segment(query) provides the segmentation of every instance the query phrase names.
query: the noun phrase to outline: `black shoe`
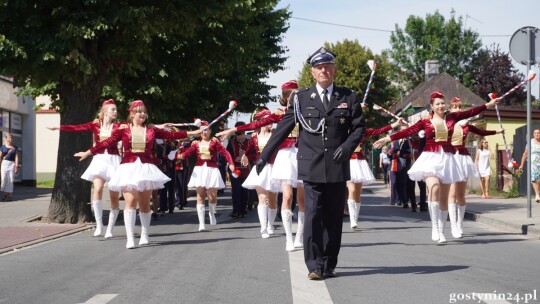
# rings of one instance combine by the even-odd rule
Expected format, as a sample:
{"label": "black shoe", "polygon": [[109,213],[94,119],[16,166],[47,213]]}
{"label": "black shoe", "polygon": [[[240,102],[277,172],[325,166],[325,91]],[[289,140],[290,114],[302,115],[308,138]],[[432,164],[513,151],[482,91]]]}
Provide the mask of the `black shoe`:
{"label": "black shoe", "polygon": [[397,206],[402,206],[402,204],[403,203],[399,202],[398,201]]}
{"label": "black shoe", "polygon": [[422,212],[428,211],[427,204],[428,203],[419,203],[421,213]]}
{"label": "black shoe", "polygon": [[314,270],[309,272],[308,277],[311,280],[319,280],[323,279],[323,277],[321,269],[314,269]]}
{"label": "black shoe", "polygon": [[169,209],[168,213],[172,214],[173,213],[174,213],[173,209]]}
{"label": "black shoe", "polygon": [[152,213],[151,217],[152,217],[153,220],[158,220],[158,216],[157,213]]}
{"label": "black shoe", "polygon": [[330,269],[325,269],[324,273],[324,277],[327,278],[333,278],[337,276],[336,271],[335,273],[335,269],[329,268]]}
{"label": "black shoe", "polygon": [[396,205],[396,203],[395,202],[391,202],[390,205]]}
{"label": "black shoe", "polygon": [[417,212],[417,209],[416,208],[412,208],[411,212]]}
{"label": "black shoe", "polygon": [[181,205],[177,208],[180,210],[184,210],[184,206]]}
{"label": "black shoe", "polygon": [[409,208],[409,207],[408,203],[404,203],[403,206],[403,208]]}

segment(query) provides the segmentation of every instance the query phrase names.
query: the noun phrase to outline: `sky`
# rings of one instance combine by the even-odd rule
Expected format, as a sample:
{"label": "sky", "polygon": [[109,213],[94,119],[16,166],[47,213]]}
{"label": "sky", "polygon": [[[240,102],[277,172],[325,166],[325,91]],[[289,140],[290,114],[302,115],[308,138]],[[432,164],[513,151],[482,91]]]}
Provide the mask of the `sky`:
{"label": "sky", "polygon": [[[271,91],[271,95],[280,95],[280,85],[291,79],[297,79],[303,63],[309,56],[326,42],[333,43],[346,39],[351,40],[357,39],[360,44],[370,49],[375,53],[380,54],[382,50],[390,48],[389,42],[391,31],[395,30],[396,24],[403,29],[407,19],[411,14],[425,18],[427,14],[432,14],[438,10],[448,21],[453,8],[456,17],[463,16],[465,28],[477,31],[484,46],[499,44],[502,51],[509,52],[509,45],[512,35],[519,29],[526,26],[540,27],[540,1],[534,0],[503,1],[498,0],[392,0],[365,1],[361,0],[283,0],[278,3],[278,8],[288,7],[293,16],[289,21],[289,30],[285,33],[282,43],[288,50],[284,70],[272,73],[266,83],[278,87]],[[533,94],[538,95],[539,85],[538,76],[531,85]],[[515,66],[526,76],[526,67],[514,61]],[[316,20],[322,22],[350,26],[354,28],[307,21],[302,19]],[[269,108],[274,109],[278,107],[278,102],[270,102]],[[538,74],[538,65],[533,68]]]}

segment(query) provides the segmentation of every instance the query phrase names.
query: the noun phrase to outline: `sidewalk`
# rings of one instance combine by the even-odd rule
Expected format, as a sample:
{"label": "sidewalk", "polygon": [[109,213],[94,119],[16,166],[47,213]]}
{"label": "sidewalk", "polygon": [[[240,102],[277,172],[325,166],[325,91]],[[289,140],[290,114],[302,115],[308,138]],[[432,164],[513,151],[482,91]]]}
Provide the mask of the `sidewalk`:
{"label": "sidewalk", "polygon": [[[38,243],[93,228],[95,224],[48,224],[39,220],[47,215],[52,189],[24,187],[16,187],[14,195],[14,201],[8,202],[0,202],[0,254]],[[468,203],[466,213],[466,219],[476,221],[490,226],[495,229],[509,233],[522,234],[534,239],[540,239],[540,205],[532,201],[532,218],[527,218],[527,198],[518,198],[512,199],[498,198],[484,199],[475,195],[469,195],[467,199]],[[382,197],[389,197],[389,191],[381,181],[364,187],[364,191],[373,193]],[[108,204],[108,197],[103,199]],[[123,200],[120,207],[123,208]]]}
{"label": "sidewalk", "polygon": [[93,224],[50,224],[41,221],[41,218],[47,215],[51,197],[52,189],[46,188],[38,188],[15,186],[14,200],[9,202],[0,201],[0,254],[38,243],[46,241],[92,228]]}
{"label": "sidewalk", "polygon": [[[510,199],[506,198],[495,197],[488,199],[483,199],[478,195],[466,195],[467,205],[465,219],[471,220],[485,224],[495,229],[509,233],[520,234],[526,235],[529,238],[536,239],[540,239],[540,204],[535,203],[533,196],[532,207],[532,217],[527,218],[527,198],[523,197]],[[389,199],[390,193],[388,188],[386,188],[382,182],[377,181],[376,183],[364,187],[364,190]]]}

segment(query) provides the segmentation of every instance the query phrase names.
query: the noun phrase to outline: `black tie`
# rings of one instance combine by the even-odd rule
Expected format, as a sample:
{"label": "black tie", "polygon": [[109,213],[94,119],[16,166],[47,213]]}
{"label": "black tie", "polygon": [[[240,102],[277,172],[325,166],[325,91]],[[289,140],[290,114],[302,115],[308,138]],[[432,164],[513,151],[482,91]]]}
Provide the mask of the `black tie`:
{"label": "black tie", "polygon": [[323,105],[326,111],[328,110],[329,102],[327,95],[328,90],[327,89],[323,89],[322,94],[323,92],[323,99],[322,97]]}

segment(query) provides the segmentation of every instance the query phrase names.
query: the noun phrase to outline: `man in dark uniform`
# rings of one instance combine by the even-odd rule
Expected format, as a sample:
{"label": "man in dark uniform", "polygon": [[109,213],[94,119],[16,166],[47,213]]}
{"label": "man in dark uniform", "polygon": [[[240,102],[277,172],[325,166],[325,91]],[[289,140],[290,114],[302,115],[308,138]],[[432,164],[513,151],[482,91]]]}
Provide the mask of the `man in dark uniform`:
{"label": "man in dark uniform", "polygon": [[357,94],[347,88],[336,87],[333,82],[336,71],[335,55],[324,48],[321,48],[308,58],[307,63],[311,65],[311,73],[317,83],[309,88],[299,90],[291,96],[291,105],[269,140],[256,165],[257,173],[261,172],[267,162],[280,144],[289,134],[299,121],[300,127],[297,158],[298,162],[298,179],[303,181],[305,192],[304,257],[309,273],[307,278],[315,280],[336,276],[335,269],[341,244],[344,205],[347,198],[346,181],[350,179],[349,157],[358,145],[365,132],[365,124],[362,111]]}

